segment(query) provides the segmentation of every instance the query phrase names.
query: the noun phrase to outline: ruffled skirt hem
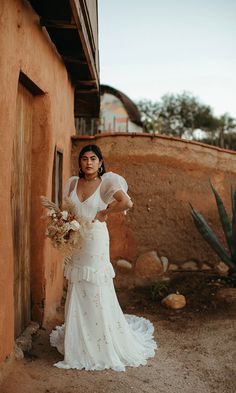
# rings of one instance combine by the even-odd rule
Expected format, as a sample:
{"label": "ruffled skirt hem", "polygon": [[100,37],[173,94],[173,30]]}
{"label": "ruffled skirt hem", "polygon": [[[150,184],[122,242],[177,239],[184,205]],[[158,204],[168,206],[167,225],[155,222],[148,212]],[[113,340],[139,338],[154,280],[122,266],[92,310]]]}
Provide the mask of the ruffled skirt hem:
{"label": "ruffled skirt hem", "polygon": [[[61,369],[73,369],[89,371],[101,371],[105,370],[110,369],[117,372],[124,372],[126,371],[126,367],[135,367],[144,366],[147,364],[147,360],[143,360],[145,361],[134,363],[128,363],[121,365],[123,366],[118,365],[114,365],[98,364],[91,364],[83,365],[79,363],[67,364],[66,362],[62,361],[55,363],[54,366]],[[154,357],[154,353],[153,355],[149,356],[149,358]]]}
{"label": "ruffled skirt hem", "polygon": [[[107,362],[102,361],[95,363],[91,360],[85,359],[82,355],[80,361],[71,361],[67,363],[66,360],[60,361],[54,364],[55,367],[63,369],[76,369],[80,370],[84,369],[87,371],[99,371],[107,369],[111,369],[118,372],[125,371],[126,367],[138,367],[142,365],[145,366],[147,363],[147,359],[151,358],[155,356],[155,352],[158,348],[153,336],[154,327],[150,321],[144,318],[126,314],[125,318],[131,330],[135,335],[137,340],[142,347],[142,351],[137,354],[134,359],[127,349],[126,359],[122,357],[118,362],[107,364]],[[61,354],[64,354],[64,347],[65,324],[61,326],[57,326],[50,335],[50,342],[51,346],[56,347]]]}
{"label": "ruffled skirt hem", "polygon": [[69,263],[65,266],[64,275],[68,281],[72,283],[76,283],[81,281],[84,280],[92,283],[98,285],[104,284],[110,282],[110,278],[111,279],[115,277],[115,273],[112,265],[109,261],[106,266],[101,269],[96,269],[89,266],[84,265],[84,266],[80,265],[80,266],[73,265]]}

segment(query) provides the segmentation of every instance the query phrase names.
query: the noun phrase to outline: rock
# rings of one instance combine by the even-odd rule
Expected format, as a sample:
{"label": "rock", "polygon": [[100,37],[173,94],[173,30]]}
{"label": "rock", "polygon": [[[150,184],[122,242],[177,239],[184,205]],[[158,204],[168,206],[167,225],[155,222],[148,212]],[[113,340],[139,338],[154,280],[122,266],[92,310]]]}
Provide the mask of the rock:
{"label": "rock", "polygon": [[208,265],[204,263],[203,262],[201,269],[204,270],[211,270],[211,267]]}
{"label": "rock", "polygon": [[25,352],[29,351],[32,347],[32,335],[36,333],[39,328],[39,324],[36,322],[30,322],[30,323],[23,332],[16,340],[15,342],[16,346],[24,352]]}
{"label": "rock", "polygon": [[116,275],[114,280],[115,286],[117,289],[121,289],[128,288],[130,289],[134,287],[134,275],[131,263],[124,259],[119,259],[115,264]]}
{"label": "rock", "polygon": [[[123,268],[121,273],[121,271],[117,273],[114,279],[115,288],[118,289],[130,289],[135,288],[135,278],[133,274],[125,274],[125,271]],[[130,272],[130,270],[126,270],[128,272]]]}
{"label": "rock", "polygon": [[218,273],[223,275],[227,275],[229,270],[229,268],[225,263],[221,261],[220,263],[215,266],[217,267],[215,267]]}
{"label": "rock", "polygon": [[139,256],[136,261],[135,268],[135,273],[137,277],[140,277],[146,279],[154,279],[157,277],[162,275],[164,271],[162,262],[157,255],[156,251],[151,251],[146,253]]}
{"label": "rock", "polygon": [[186,270],[190,270],[194,271],[198,270],[198,266],[196,262],[192,261],[187,261],[189,262],[186,262],[181,265],[181,269]]}
{"label": "rock", "polygon": [[129,262],[123,259],[119,259],[116,263],[117,266],[125,269],[132,269],[132,264]]}
{"label": "rock", "polygon": [[39,323],[32,321],[31,321],[29,325],[26,328],[24,332],[24,334],[28,335],[32,335],[36,333],[38,331],[39,327]]}
{"label": "rock", "polygon": [[163,299],[162,299],[161,303],[168,308],[175,309],[180,309],[186,306],[186,300],[184,295],[176,294],[169,294],[168,296]]}
{"label": "rock", "polygon": [[163,266],[163,270],[165,273],[168,269],[168,258],[164,256],[162,256],[160,258]]}
{"label": "rock", "polygon": [[173,263],[170,263],[168,267],[168,270],[171,271],[177,271],[179,268],[179,266]]}
{"label": "rock", "polygon": [[171,281],[170,277],[162,277],[160,281],[161,282],[167,282]]}
{"label": "rock", "polygon": [[32,346],[32,341],[31,336],[25,336],[22,334],[21,336],[16,339],[16,343],[17,347],[21,349],[24,352],[26,352],[30,350]]}
{"label": "rock", "polygon": [[223,300],[228,303],[235,303],[236,301],[236,288],[221,288],[217,291],[216,296],[217,298]]}
{"label": "rock", "polygon": [[14,348],[14,352],[15,358],[16,360],[20,360],[24,358],[24,354],[21,348],[15,343]]}

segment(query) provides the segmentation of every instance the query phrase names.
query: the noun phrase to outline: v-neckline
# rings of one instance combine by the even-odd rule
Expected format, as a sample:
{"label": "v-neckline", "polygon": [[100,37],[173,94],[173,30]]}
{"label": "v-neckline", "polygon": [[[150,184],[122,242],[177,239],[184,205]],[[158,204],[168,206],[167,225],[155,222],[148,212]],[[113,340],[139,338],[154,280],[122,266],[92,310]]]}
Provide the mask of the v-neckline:
{"label": "v-neckline", "polygon": [[96,191],[97,192],[101,185],[102,181],[102,178],[100,184],[98,186],[92,194],[87,198],[83,201],[81,203],[81,201],[78,196],[77,192],[77,188],[79,179],[79,177],[78,177],[75,188],[74,187],[74,191],[79,202],[82,204],[88,201],[91,197],[95,195]]}

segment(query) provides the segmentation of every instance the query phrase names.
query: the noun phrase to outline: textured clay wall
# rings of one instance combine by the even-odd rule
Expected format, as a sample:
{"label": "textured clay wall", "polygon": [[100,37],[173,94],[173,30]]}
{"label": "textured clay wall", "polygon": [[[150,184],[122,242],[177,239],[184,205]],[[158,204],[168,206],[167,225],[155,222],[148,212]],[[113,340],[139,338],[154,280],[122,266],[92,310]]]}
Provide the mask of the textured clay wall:
{"label": "textured clay wall", "polygon": [[54,149],[56,144],[64,152],[63,172],[64,180],[70,176],[70,160],[71,144],[70,137],[74,132],[73,107],[74,94],[64,65],[46,33],[40,26],[39,19],[26,1],[16,0],[2,0],[0,6],[0,83],[1,87],[0,104],[0,127],[1,133],[0,156],[0,198],[1,212],[0,254],[0,362],[6,361],[11,357],[14,341],[13,254],[11,212],[11,163],[13,141],[16,125],[16,103],[18,82],[20,70],[42,90],[42,95],[34,97],[33,102],[32,156],[32,209],[31,274],[31,288],[33,307],[33,320],[42,321],[42,314],[44,306],[44,323],[53,315],[60,301],[63,283],[61,259],[57,252],[53,250],[43,236],[43,224],[40,219],[43,212],[40,204],[39,195],[46,195],[51,198],[51,186]]}
{"label": "textured clay wall", "polygon": [[166,256],[171,264],[179,265],[185,262],[194,261],[200,270],[207,262],[210,266],[218,259],[196,230],[190,214],[189,202],[202,213],[216,230],[221,240],[223,238],[213,195],[209,183],[209,178],[224,200],[226,208],[230,208],[230,185],[236,187],[236,153],[182,140],[160,136],[118,134],[112,135],[107,134],[88,138],[80,137],[73,140],[73,174],[77,169],[77,156],[81,147],[89,143],[97,143],[104,154],[107,169],[119,173],[125,177],[129,185],[129,193],[134,202],[134,206],[127,216],[113,215],[109,223],[111,238],[111,257],[113,262],[120,258],[127,260],[134,266],[138,256],[150,251],[157,251],[158,256]]}

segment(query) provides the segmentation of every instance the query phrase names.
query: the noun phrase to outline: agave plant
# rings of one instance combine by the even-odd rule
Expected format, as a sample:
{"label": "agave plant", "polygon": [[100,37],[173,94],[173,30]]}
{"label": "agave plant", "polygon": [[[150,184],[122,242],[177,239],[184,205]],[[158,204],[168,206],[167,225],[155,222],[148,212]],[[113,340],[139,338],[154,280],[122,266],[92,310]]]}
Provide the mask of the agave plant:
{"label": "agave plant", "polygon": [[228,247],[228,251],[226,251],[215,233],[210,227],[207,222],[201,214],[194,208],[190,204],[191,208],[191,213],[196,227],[203,237],[226,265],[228,265],[229,269],[229,274],[236,274],[236,190],[231,189],[232,216],[230,220],[221,198],[211,183],[210,183],[216,202],[220,219],[226,240]]}

